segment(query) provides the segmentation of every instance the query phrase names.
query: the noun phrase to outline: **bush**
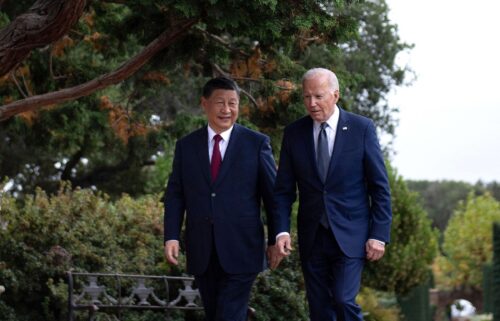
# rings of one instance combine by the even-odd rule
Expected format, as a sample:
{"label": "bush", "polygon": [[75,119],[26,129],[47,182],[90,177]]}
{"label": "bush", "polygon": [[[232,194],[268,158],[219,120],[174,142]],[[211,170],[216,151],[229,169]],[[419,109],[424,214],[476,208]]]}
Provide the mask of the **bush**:
{"label": "bush", "polygon": [[146,197],[136,201],[125,195],[115,202],[110,202],[106,195],[86,189],[79,189],[72,191],[70,186],[64,184],[56,195],[50,196],[38,189],[35,195],[26,197],[23,203],[17,203],[15,199],[7,195],[3,196],[0,218],[2,228],[0,236],[0,281],[9,290],[1,298],[7,306],[15,309],[17,320],[64,320],[67,312],[67,289],[65,272],[69,270],[92,272],[104,272],[158,274],[179,274],[179,271],[169,270],[164,262],[162,250],[163,236],[162,205],[158,202],[159,197]]}
{"label": "bush", "polygon": [[[301,270],[298,251],[294,251],[290,256],[284,259],[276,270],[267,270],[259,275],[252,289],[252,294],[250,302],[250,306],[256,309],[256,320],[263,321],[292,321],[308,320],[307,300],[305,294],[305,288],[303,276]],[[294,248],[297,248],[296,238],[294,236]]]}
{"label": "bush", "polygon": [[433,229],[425,211],[419,203],[416,194],[409,191],[402,177],[398,176],[396,171],[387,164],[390,182],[393,217],[391,229],[391,242],[386,245],[386,251],[384,256],[381,260],[374,262],[368,262],[364,272],[363,284],[381,291],[394,292],[399,296],[403,296],[407,294],[415,287],[428,281],[429,275],[428,271],[437,252],[437,230]]}
{"label": "bush", "polygon": [[[370,288],[365,287],[361,289],[361,290],[357,298],[358,303],[362,308],[365,315],[364,321],[398,321],[400,313],[399,309],[397,306],[397,302],[395,298],[391,298],[387,293],[378,292]],[[384,302],[387,304],[383,304],[383,303],[381,298],[385,298]]]}

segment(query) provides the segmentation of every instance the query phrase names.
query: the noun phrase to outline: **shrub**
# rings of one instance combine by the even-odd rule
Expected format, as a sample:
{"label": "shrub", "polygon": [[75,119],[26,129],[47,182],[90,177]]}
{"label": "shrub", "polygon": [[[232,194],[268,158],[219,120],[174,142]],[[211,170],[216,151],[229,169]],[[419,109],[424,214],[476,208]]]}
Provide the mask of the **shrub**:
{"label": "shrub", "polygon": [[1,298],[7,306],[15,309],[18,320],[61,320],[65,318],[67,310],[66,278],[65,272],[71,269],[76,271],[159,274],[179,274],[179,271],[168,270],[163,259],[162,247],[163,235],[162,208],[158,197],[147,197],[135,200],[126,195],[111,203],[106,195],[86,189],[79,189],[72,191],[70,185],[63,185],[56,195],[49,196],[38,188],[35,195],[26,197],[23,203],[18,203],[14,198],[7,195],[3,196],[0,218],[2,228],[0,236],[0,281],[9,290]]}
{"label": "shrub", "polygon": [[413,288],[428,281],[429,275],[428,271],[437,252],[437,231],[431,227],[431,223],[422,207],[418,201],[416,194],[409,191],[404,181],[392,167],[388,166],[393,215],[391,230],[391,242],[386,245],[386,251],[384,256],[381,260],[374,262],[368,262],[364,273],[363,284],[381,291],[394,292],[399,296],[408,294]]}

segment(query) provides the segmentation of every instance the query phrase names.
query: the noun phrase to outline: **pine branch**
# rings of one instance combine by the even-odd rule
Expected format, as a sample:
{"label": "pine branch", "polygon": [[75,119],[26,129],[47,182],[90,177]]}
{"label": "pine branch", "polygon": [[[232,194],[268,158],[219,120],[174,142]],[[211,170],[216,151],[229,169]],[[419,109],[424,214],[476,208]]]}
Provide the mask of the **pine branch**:
{"label": "pine branch", "polygon": [[166,31],[153,41],[139,53],[117,69],[85,83],[72,87],[53,92],[34,96],[11,103],[6,105],[0,106],[0,121],[5,120],[17,114],[28,111],[36,110],[49,105],[58,104],[92,94],[96,91],[118,83],[131,76],[152,58],[156,54],[173,43],[188,30],[191,26],[198,21],[195,19],[191,19],[179,24],[171,29]]}
{"label": "pine branch", "polygon": [[[216,72],[222,76],[232,78],[230,74],[224,71],[221,67],[214,63],[212,63],[212,66]],[[257,102],[253,96],[248,92],[242,88],[240,88],[240,92],[247,97],[258,109],[259,106]]]}

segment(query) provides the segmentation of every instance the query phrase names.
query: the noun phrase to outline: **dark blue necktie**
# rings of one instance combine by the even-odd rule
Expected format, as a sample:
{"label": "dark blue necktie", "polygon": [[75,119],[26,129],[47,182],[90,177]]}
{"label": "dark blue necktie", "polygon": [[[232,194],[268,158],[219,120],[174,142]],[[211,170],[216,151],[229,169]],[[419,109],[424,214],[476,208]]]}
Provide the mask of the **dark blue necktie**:
{"label": "dark blue necktie", "polygon": [[[324,121],[320,126],[320,131],[318,136],[317,147],[317,165],[320,176],[323,183],[326,181],[330,159],[328,148],[328,142],[325,128],[329,125]],[[328,217],[327,219],[326,209],[324,209],[321,215],[320,219],[320,223],[324,228],[329,229]]]}
{"label": "dark blue necktie", "polygon": [[328,142],[325,128],[329,125],[325,122],[320,124],[320,129],[318,137],[317,146],[317,164],[321,180],[325,182],[328,170],[330,159],[328,148]]}

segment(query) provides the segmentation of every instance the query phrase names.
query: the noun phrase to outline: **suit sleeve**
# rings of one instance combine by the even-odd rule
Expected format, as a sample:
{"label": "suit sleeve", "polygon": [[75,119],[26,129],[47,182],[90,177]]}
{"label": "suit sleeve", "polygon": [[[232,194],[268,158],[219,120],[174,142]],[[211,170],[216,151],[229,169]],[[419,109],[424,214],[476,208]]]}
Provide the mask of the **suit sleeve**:
{"label": "suit sleeve", "polygon": [[365,165],[368,193],[370,197],[371,205],[370,211],[371,219],[371,225],[369,238],[376,239],[388,243],[390,240],[390,232],[392,217],[391,203],[390,186],[384,160],[377,136],[375,126],[371,120],[365,131]]}
{"label": "suit sleeve", "polygon": [[259,192],[262,198],[264,205],[267,219],[268,237],[268,244],[274,244],[275,240],[274,213],[275,208],[274,205],[273,192],[276,176],[276,164],[273,156],[269,138],[266,137],[260,147],[259,154]]}
{"label": "suit sleeve", "polygon": [[297,196],[296,187],[296,179],[293,168],[291,153],[291,147],[288,130],[285,131],[282,142],[278,170],[274,192],[275,206],[275,220],[274,218],[276,234],[283,232],[290,232],[290,220],[292,205],[295,201]]}
{"label": "suit sleeve", "polygon": [[180,240],[180,232],[184,217],[185,205],[183,189],[182,174],[181,176],[182,160],[181,145],[178,141],[176,144],[174,158],[172,168],[172,172],[169,178],[164,199],[164,241],[171,240]]}

